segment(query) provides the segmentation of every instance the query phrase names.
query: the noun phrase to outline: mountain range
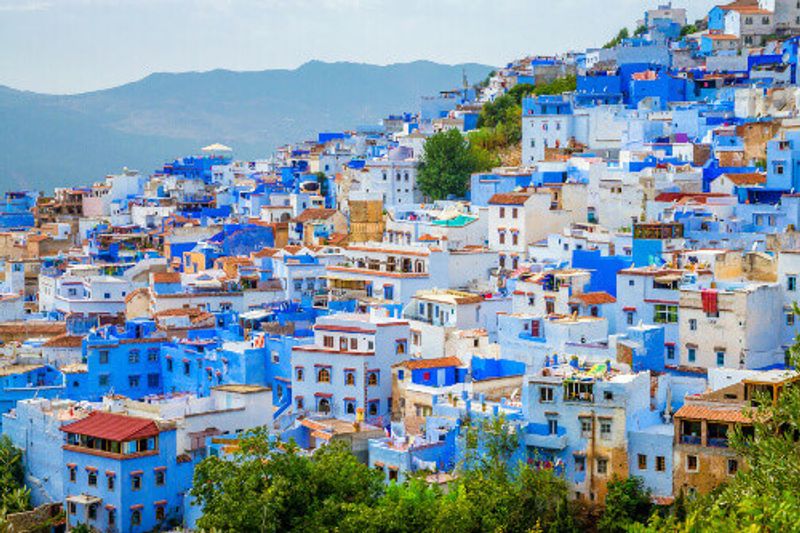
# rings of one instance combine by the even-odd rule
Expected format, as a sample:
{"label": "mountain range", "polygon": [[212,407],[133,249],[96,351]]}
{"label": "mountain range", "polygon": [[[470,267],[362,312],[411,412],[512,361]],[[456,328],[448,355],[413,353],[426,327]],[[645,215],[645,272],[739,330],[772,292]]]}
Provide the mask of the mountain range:
{"label": "mountain range", "polygon": [[478,64],[444,65],[426,61],[380,66],[351,63],[328,63],[313,61],[293,70],[269,70],[253,72],[216,71],[153,74],[141,80],[110,89],[73,95],[48,95],[0,87],[0,189],[41,189],[91,183],[127,167],[150,173],[175,157],[197,153],[201,147],[216,141],[231,146],[237,159],[267,158],[278,145],[315,137],[317,132],[341,130],[376,123],[387,114],[419,110],[419,97],[461,86],[463,72],[472,83],[482,80],[493,68]]}

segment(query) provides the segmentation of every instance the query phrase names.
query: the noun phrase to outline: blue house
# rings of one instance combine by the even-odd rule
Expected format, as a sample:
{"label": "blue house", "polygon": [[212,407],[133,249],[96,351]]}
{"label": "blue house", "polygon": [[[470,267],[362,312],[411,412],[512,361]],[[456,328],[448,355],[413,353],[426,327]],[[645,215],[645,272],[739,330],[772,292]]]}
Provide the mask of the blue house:
{"label": "blue house", "polygon": [[187,456],[178,456],[176,452],[176,430],[174,426],[159,424],[152,420],[98,411],[94,411],[84,419],[62,426],[61,430],[65,435],[63,470],[66,514],[69,528],[84,524],[100,531],[115,531],[136,533],[170,528],[180,523],[183,515],[184,496],[190,487],[192,472],[191,459]]}
{"label": "blue house", "polygon": [[785,131],[780,138],[774,139],[767,143],[767,188],[800,191],[800,131]]}
{"label": "blue house", "polygon": [[146,396],[162,394],[164,389],[161,374],[161,347],[168,339],[155,336],[156,330],[154,321],[143,319],[137,319],[126,324],[125,330],[121,331],[112,326],[107,326],[89,334],[84,340],[83,351],[89,373],[78,374],[68,382],[68,393],[70,398],[80,400],[98,401],[110,391],[134,399],[139,399]]}

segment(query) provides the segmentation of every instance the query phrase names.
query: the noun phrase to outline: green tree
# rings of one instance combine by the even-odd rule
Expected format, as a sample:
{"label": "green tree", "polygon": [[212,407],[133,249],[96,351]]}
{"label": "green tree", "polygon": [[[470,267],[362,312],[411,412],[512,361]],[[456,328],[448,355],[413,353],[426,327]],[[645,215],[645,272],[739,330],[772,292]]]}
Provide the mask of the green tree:
{"label": "green tree", "polygon": [[479,168],[479,162],[470,148],[468,140],[457,130],[452,129],[447,131],[435,134],[426,141],[420,163],[419,173],[417,179],[420,189],[425,196],[432,200],[444,199],[451,195],[462,197],[466,195],[471,174]]}
{"label": "green tree", "polygon": [[320,195],[327,198],[329,191],[329,182],[327,177],[324,172],[316,172],[315,175],[317,183],[319,187]]}
{"label": "green tree", "polygon": [[292,444],[279,447],[270,442],[266,430],[257,430],[245,436],[231,459],[210,457],[202,461],[195,470],[194,483],[191,494],[204,511],[198,525],[204,530],[235,531],[325,531],[334,529],[341,519],[361,505],[372,505],[383,489],[381,475],[358,462],[343,443],[335,443],[320,449],[311,457],[301,455],[298,448]]}
{"label": "green tree", "polygon": [[651,515],[653,508],[649,491],[645,490],[642,479],[638,477],[629,477],[624,479],[614,478],[608,485],[608,490],[605,502],[605,508],[598,524],[598,530],[602,533],[620,533],[626,531],[631,524],[638,523],[645,523]]}
{"label": "green tree", "polygon": [[0,439],[0,507],[7,513],[13,513],[28,510],[30,506],[30,492],[24,485],[24,466],[22,460],[22,452],[15,447],[8,436],[4,435]]}
{"label": "green tree", "polygon": [[696,33],[699,31],[696,25],[694,24],[689,24],[687,25],[682,27],[681,30],[681,37]]}
{"label": "green tree", "polygon": [[624,40],[629,38],[630,36],[629,30],[626,28],[622,28],[614,38],[602,47],[606,49],[613,48],[619,45]]}

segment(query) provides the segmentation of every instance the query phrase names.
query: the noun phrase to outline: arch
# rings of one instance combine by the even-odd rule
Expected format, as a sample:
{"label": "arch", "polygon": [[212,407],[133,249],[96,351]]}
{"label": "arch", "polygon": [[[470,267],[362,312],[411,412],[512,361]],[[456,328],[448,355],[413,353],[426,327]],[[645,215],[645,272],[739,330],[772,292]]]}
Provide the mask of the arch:
{"label": "arch", "polygon": [[320,398],[318,402],[318,411],[322,413],[330,413],[331,408],[329,399],[325,398]]}

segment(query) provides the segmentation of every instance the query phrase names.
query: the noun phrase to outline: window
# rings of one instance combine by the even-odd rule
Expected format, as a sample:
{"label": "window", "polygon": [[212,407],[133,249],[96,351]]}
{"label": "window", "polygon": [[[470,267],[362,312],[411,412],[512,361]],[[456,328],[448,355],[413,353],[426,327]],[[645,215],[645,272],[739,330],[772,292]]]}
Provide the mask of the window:
{"label": "window", "polygon": [[165,472],[162,468],[162,470],[157,470],[155,473],[155,484],[158,486],[163,486],[165,483]]}
{"label": "window", "polygon": [[131,518],[131,525],[133,526],[137,526],[141,524],[141,511],[137,509],[132,511]]}
{"label": "window", "polygon": [[356,338],[351,338],[350,341],[350,350],[353,351],[357,351],[358,347],[358,339]]}
{"label": "window", "polygon": [[678,322],[678,306],[674,305],[655,305],[654,322],[658,324],[673,324]]}
{"label": "window", "polygon": [[133,491],[137,491],[141,489],[142,484],[141,475],[134,475],[131,479],[131,487]]}
{"label": "window", "polygon": [[109,491],[113,491],[115,488],[115,476],[111,475],[107,475],[107,487]]}
{"label": "window", "polygon": [[137,350],[131,350],[129,353],[129,363],[131,364],[135,364],[139,362],[139,351]]}
{"label": "window", "polygon": [[330,370],[327,368],[323,368],[318,369],[317,376],[317,382],[320,383],[330,383]]}
{"label": "window", "polygon": [[787,290],[790,291],[796,291],[797,289],[797,276],[792,275],[787,277]]}
{"label": "window", "polygon": [[687,455],[686,460],[686,470],[689,472],[698,472],[699,468],[698,461],[698,457],[695,455]]}
{"label": "window", "polygon": [[188,376],[189,374],[190,376],[190,365],[189,361],[184,361],[183,366],[184,364],[184,374]]}
{"label": "window", "polygon": [[323,339],[323,346],[327,348],[333,348],[334,346],[334,340],[332,336],[324,336]]}
{"label": "window", "polygon": [[548,403],[553,402],[553,388],[549,387],[540,387],[540,403]]}
{"label": "window", "polygon": [[689,329],[692,331],[696,331],[697,329],[697,320],[695,319],[691,319],[688,321],[689,327]]}
{"label": "window", "polygon": [[378,372],[371,372],[367,374],[368,386],[372,387],[374,386],[378,386],[379,382],[379,379]]}
{"label": "window", "polygon": [[147,379],[149,388],[158,388],[160,383],[160,378],[159,374],[154,373],[152,374],[148,374]]}
{"label": "window", "polygon": [[655,470],[659,472],[663,472],[666,470],[665,457],[663,456],[657,456],[656,459],[655,466]]}
{"label": "window", "polygon": [[675,358],[675,346],[673,345],[670,345],[666,346],[666,355],[668,360],[674,360]]}
{"label": "window", "polygon": [[555,418],[549,418],[548,421],[548,431],[550,435],[557,435],[558,433],[558,420]]}
{"label": "window", "polygon": [[786,313],[786,325],[790,326],[794,325],[795,321],[795,316],[793,312],[790,311]]}
{"label": "window", "polygon": [[105,350],[101,350],[100,352],[99,350],[99,363],[102,364],[107,364],[109,360],[109,351]]}
{"label": "window", "polygon": [[271,353],[272,362],[276,364],[278,364],[280,361],[280,356],[278,351],[277,350],[273,350]]}
{"label": "window", "polygon": [[[345,374],[345,385],[350,386],[354,386],[355,384],[355,373],[352,371],[346,371]],[[402,380],[402,371],[400,371],[399,374],[399,379]]]}
{"label": "window", "polygon": [[643,454],[638,454],[637,459],[637,463],[639,471],[640,470],[646,470],[647,468],[647,456]]}
{"label": "window", "polygon": [[76,482],[76,468],[74,467],[70,467],[69,470],[69,481],[72,482]]}
{"label": "window", "polygon": [[500,207],[499,213],[499,217],[501,218],[505,218],[505,207]]}
{"label": "window", "polygon": [[585,457],[581,456],[575,456],[575,471],[578,472],[584,472],[585,470]]}
{"label": "window", "polygon": [[98,383],[100,387],[107,387],[109,384],[109,375],[107,374],[103,374],[98,376]]}
{"label": "window", "polygon": [[581,418],[580,421],[581,431],[582,437],[590,437],[592,430],[592,418]]}
{"label": "window", "polygon": [[688,362],[693,363],[696,361],[696,348],[694,347],[688,347],[687,350],[687,356]]}
{"label": "window", "polygon": [[97,472],[95,471],[89,471],[87,477],[87,482],[89,486],[97,487]]}
{"label": "window", "polygon": [[158,361],[159,357],[159,350],[155,348],[150,348],[152,349],[148,349],[147,353],[148,361],[150,362],[154,362]]}
{"label": "window", "polygon": [[518,245],[518,234],[516,233],[512,233],[512,245]]}
{"label": "window", "polygon": [[115,509],[108,509],[107,513],[109,526],[114,526],[116,522],[116,514]]}
{"label": "window", "polygon": [[599,474],[603,475],[607,473],[608,460],[604,458],[598,458],[596,461],[596,468],[597,474]]}
{"label": "window", "polygon": [[98,503],[90,503],[87,509],[88,519],[91,520],[96,520],[97,516]]}
{"label": "window", "polygon": [[111,299],[111,294],[107,292],[105,293],[104,294],[104,299],[109,300],[107,299]]}
{"label": "window", "polygon": [[156,521],[160,522],[164,520],[165,516],[165,511],[163,506],[157,506],[155,512],[155,517]]}
{"label": "window", "polygon": [[611,435],[612,422],[609,420],[600,420],[600,437],[603,439],[610,439]]}
{"label": "window", "polygon": [[735,475],[738,471],[738,461],[735,459],[728,459],[727,464],[727,471],[728,475]]}
{"label": "window", "polygon": [[131,388],[135,388],[139,387],[140,377],[137,375],[130,375],[129,378],[129,385]]}
{"label": "window", "polygon": [[505,244],[505,232],[500,232],[499,235],[499,244]]}
{"label": "window", "polygon": [[717,366],[724,366],[725,364],[725,352],[724,350],[720,350],[716,352],[716,360]]}
{"label": "window", "polygon": [[296,370],[296,381],[300,382],[304,381],[304,373],[303,368],[299,367]]}
{"label": "window", "polygon": [[368,404],[368,414],[371,416],[377,416],[379,409],[379,402],[377,401],[373,401]]}
{"label": "window", "polygon": [[76,514],[77,508],[76,510],[76,505],[75,503],[70,501],[68,507],[69,514],[73,515]]}
{"label": "window", "polygon": [[634,313],[632,312],[627,312],[626,315],[626,321],[627,325],[633,325],[634,323]]}
{"label": "window", "polygon": [[517,208],[513,208],[512,211],[512,218],[516,219],[517,217],[518,219],[518,210]]}
{"label": "window", "polygon": [[612,391],[610,391],[606,390],[608,391],[603,391],[603,398],[605,401],[609,401],[613,400],[614,396]]}

